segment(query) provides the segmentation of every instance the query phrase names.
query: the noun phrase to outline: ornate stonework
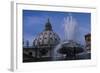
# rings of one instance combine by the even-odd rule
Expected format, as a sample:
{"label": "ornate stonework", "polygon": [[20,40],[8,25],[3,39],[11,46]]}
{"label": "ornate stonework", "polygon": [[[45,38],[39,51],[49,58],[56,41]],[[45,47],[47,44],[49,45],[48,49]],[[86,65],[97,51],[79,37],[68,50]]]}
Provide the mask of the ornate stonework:
{"label": "ornate stonework", "polygon": [[40,48],[44,48],[42,47],[47,48],[52,47],[56,45],[60,42],[60,38],[59,37],[53,30],[50,22],[48,18],[48,21],[45,25],[45,30],[39,34],[38,35],[33,42],[33,44],[34,46]]}

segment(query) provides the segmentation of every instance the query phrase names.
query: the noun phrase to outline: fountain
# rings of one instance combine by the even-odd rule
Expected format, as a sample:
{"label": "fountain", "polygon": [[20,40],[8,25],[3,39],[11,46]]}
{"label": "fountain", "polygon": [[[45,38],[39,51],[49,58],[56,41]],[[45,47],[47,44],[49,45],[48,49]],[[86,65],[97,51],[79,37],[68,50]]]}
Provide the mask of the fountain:
{"label": "fountain", "polygon": [[70,13],[69,16],[66,17],[68,18],[64,18],[64,25],[63,23],[65,35],[64,41],[61,41],[54,49],[53,60],[67,59],[75,59],[75,54],[82,52],[83,52],[83,49],[81,45],[77,43],[77,39],[76,41],[77,38],[76,33],[77,35],[78,28],[77,24],[78,26],[76,19],[75,21],[75,17],[74,19]]}

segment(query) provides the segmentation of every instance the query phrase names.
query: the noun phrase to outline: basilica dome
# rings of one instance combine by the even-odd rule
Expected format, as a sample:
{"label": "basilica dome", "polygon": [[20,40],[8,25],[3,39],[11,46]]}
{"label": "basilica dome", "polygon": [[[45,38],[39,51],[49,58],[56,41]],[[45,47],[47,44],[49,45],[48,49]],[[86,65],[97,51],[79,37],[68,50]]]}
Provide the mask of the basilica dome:
{"label": "basilica dome", "polygon": [[60,39],[61,38],[57,35],[58,34],[53,31],[50,21],[49,22],[49,18],[46,24],[45,23],[45,28],[43,32],[39,33],[33,42],[34,46],[38,48],[48,48],[56,46],[58,43],[59,45]]}

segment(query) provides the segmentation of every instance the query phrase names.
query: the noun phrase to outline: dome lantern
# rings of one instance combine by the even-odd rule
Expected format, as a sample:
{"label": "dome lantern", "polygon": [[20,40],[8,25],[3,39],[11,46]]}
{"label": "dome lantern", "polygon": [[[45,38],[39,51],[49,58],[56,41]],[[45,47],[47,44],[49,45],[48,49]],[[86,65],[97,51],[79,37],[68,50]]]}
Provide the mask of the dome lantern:
{"label": "dome lantern", "polygon": [[47,30],[52,31],[52,27],[49,19],[48,17],[48,21],[45,25],[45,31],[49,31]]}

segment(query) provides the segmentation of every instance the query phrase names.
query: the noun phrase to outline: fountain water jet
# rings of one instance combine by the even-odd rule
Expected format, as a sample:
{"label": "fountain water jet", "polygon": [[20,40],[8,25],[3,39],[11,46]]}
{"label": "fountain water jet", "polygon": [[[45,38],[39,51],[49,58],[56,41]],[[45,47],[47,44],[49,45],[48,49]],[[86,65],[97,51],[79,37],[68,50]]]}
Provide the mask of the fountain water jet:
{"label": "fountain water jet", "polygon": [[76,39],[77,29],[78,31],[78,26],[77,22],[75,18],[74,19],[70,13],[69,16],[65,18],[64,19],[64,25],[63,23],[64,28],[65,38],[65,40],[75,40]]}

